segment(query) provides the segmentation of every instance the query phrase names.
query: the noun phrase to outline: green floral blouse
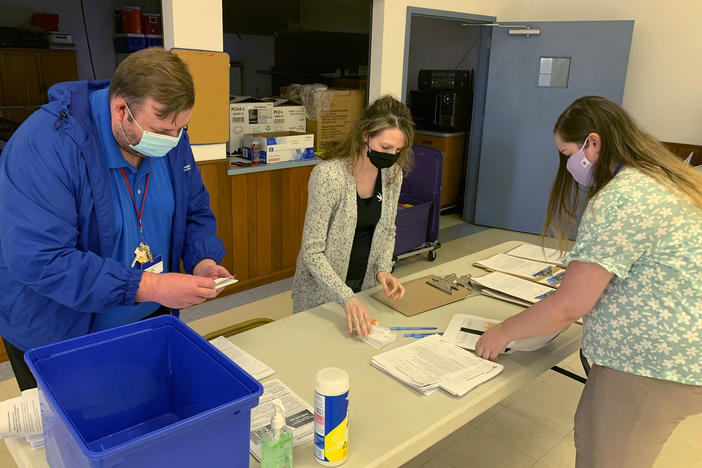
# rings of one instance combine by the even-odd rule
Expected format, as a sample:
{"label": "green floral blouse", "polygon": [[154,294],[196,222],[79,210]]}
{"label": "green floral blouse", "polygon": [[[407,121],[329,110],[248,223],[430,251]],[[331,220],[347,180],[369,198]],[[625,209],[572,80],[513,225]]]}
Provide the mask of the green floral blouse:
{"label": "green floral blouse", "polygon": [[599,264],[614,275],[601,297],[591,311],[584,316],[583,352],[592,362],[614,369],[643,376],[702,386],[702,212],[688,200],[635,169],[627,169],[622,171],[589,202],[582,219],[576,242],[566,260]]}

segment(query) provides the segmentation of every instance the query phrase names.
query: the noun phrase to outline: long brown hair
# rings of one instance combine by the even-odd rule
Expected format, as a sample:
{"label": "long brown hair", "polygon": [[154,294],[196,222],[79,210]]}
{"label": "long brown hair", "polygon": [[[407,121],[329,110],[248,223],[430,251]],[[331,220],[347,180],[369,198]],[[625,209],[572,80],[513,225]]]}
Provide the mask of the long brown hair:
{"label": "long brown hair", "polygon": [[[560,115],[555,124],[553,132],[561,138],[564,142],[582,144],[591,132],[597,133],[601,140],[601,147],[598,158],[594,165],[594,186],[588,190],[587,199],[591,198],[613,178],[611,167],[618,164],[635,168],[667,187],[674,193],[687,198],[702,211],[702,176],[663,146],[660,142],[640,128],[627,112],[614,102],[599,96],[585,96],[576,100]],[[559,152],[560,158],[559,168],[552,189],[542,232],[542,239],[552,229],[562,247],[571,227],[575,224],[580,195],[578,185],[566,169],[567,157]]]}
{"label": "long brown hair", "polygon": [[369,139],[390,128],[399,128],[405,136],[405,144],[395,165],[395,174],[400,170],[406,173],[412,168],[413,158],[411,147],[414,137],[414,125],[409,108],[391,95],[383,95],[366,108],[361,118],[353,124],[352,129],[340,143],[323,154],[322,159],[351,158],[353,165],[357,164],[365,153],[365,145],[364,136]]}

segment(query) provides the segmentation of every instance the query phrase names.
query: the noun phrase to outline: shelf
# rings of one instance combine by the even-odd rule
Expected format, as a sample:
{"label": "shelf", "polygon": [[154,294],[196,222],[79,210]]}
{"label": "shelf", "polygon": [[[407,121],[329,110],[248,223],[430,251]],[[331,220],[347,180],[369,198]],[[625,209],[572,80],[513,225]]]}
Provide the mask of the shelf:
{"label": "shelf", "polygon": [[318,158],[313,159],[299,160],[267,164],[253,165],[249,167],[242,167],[230,166],[227,171],[227,175],[237,175],[249,173],[261,172],[278,170],[304,166],[315,165],[322,161]]}

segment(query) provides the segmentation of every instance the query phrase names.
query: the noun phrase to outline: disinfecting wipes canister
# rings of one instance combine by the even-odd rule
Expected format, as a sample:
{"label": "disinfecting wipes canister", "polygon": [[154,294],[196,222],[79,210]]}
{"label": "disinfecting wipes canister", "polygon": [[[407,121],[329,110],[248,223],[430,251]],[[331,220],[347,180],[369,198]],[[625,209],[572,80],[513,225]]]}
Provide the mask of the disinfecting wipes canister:
{"label": "disinfecting wipes canister", "polygon": [[314,444],[315,458],[321,464],[327,466],[335,466],[344,463],[348,456],[348,414],[349,392],[349,376],[345,370],[334,367],[329,367],[317,371],[316,378],[314,399],[315,423]]}

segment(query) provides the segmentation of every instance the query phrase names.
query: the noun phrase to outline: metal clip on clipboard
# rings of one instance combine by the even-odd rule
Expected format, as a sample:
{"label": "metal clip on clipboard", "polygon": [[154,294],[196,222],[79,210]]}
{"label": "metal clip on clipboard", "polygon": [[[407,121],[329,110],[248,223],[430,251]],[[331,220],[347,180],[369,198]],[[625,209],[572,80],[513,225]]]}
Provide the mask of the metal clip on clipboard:
{"label": "metal clip on clipboard", "polygon": [[442,277],[434,276],[430,281],[426,281],[427,284],[440,290],[449,295],[453,295],[453,291],[457,291],[462,288],[472,292],[472,287],[470,283],[471,275],[469,274],[458,277],[456,274],[450,274]]}

